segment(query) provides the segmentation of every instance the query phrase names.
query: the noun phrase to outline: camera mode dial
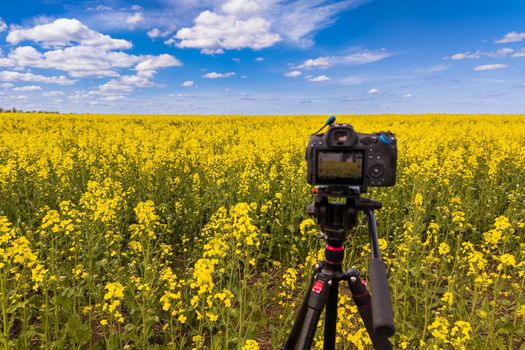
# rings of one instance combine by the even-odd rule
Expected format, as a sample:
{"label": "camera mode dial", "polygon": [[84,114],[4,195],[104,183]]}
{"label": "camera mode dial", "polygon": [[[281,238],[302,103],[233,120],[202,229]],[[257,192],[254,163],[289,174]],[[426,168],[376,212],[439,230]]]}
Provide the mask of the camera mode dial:
{"label": "camera mode dial", "polygon": [[392,145],[396,143],[396,139],[394,135],[390,132],[385,132],[387,133],[381,133],[379,140],[384,144],[388,145]]}

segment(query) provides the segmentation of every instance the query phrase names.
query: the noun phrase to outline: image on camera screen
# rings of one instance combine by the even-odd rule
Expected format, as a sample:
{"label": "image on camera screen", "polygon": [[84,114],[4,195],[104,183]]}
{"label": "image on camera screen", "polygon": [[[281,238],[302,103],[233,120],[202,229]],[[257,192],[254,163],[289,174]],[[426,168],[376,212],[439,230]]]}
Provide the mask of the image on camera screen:
{"label": "image on camera screen", "polygon": [[318,172],[317,174],[319,178],[342,179],[349,179],[359,181],[362,179],[363,173],[363,161],[364,155],[362,151],[349,151],[345,152],[318,152]]}

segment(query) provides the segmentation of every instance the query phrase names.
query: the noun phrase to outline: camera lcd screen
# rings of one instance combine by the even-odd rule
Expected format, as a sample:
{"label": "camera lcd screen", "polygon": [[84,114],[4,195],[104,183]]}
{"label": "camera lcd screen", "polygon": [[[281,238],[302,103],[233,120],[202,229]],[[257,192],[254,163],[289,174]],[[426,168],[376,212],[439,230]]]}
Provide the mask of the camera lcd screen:
{"label": "camera lcd screen", "polygon": [[321,178],[331,180],[342,180],[344,179],[357,182],[361,182],[363,177],[363,167],[364,151],[343,151],[339,152],[318,152],[317,173],[318,178]]}

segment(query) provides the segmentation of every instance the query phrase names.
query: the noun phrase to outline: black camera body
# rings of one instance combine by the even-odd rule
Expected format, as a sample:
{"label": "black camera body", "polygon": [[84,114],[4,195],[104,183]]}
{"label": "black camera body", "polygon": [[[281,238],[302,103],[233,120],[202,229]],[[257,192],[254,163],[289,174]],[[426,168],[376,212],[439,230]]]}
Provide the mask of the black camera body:
{"label": "black camera body", "polygon": [[314,134],[310,136],[306,151],[307,169],[307,180],[309,184],[315,185],[358,186],[361,192],[365,192],[368,186],[379,186],[383,187],[395,185],[397,161],[397,140],[391,132],[377,132],[369,134],[357,133],[350,124],[332,124],[325,134]]}

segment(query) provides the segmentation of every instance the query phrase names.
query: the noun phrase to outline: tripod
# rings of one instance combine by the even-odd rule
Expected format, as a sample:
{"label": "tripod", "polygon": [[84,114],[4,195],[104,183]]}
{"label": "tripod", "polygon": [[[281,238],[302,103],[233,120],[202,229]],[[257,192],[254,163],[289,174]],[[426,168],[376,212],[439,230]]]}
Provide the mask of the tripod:
{"label": "tripod", "polygon": [[[393,348],[387,338],[393,335],[395,331],[393,322],[392,309],[385,265],[381,260],[374,211],[381,208],[382,203],[369,199],[359,197],[359,191],[348,187],[327,186],[318,188],[314,198],[314,202],[310,205],[308,213],[315,216],[321,228],[321,238],[325,239],[327,243],[325,247],[325,260],[318,262],[315,266],[307,293],[302,303],[295,322],[283,350],[302,350],[311,348],[321,313],[325,308],[324,341],[323,350],[335,350],[338,295],[339,281],[346,281],[373,345],[376,350],[388,350]],[[369,271],[372,290],[372,297],[368,291],[357,270],[350,269],[343,273],[342,266],[344,255],[343,244],[346,240],[351,229],[356,225],[357,215],[360,210],[366,213],[371,244],[371,259],[369,263]],[[346,198],[345,203],[329,201],[329,197]]]}

